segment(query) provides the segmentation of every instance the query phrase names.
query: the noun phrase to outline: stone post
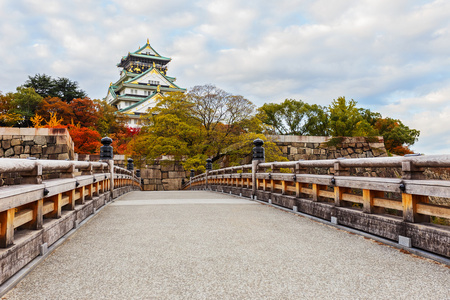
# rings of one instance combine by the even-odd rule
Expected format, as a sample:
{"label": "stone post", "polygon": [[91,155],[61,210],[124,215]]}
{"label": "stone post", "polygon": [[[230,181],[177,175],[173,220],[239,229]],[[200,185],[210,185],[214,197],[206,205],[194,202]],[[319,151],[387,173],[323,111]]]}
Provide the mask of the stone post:
{"label": "stone post", "polygon": [[107,161],[109,167],[110,175],[110,192],[111,196],[113,196],[114,184],[114,167],[113,152],[113,148],[111,145],[113,141],[112,140],[112,139],[108,137],[105,137],[101,139],[101,143],[104,145],[100,147],[100,160],[105,161]]}
{"label": "stone post", "polygon": [[195,175],[195,171],[196,170],[192,169],[190,171],[190,190],[192,187],[192,179]]}
{"label": "stone post", "polygon": [[212,160],[213,159],[209,158],[206,160],[207,164],[206,162],[206,167],[205,176],[206,174],[205,180],[205,184],[207,190],[208,188],[208,179],[209,171],[212,170]]}
{"label": "stone post", "polygon": [[258,138],[253,141],[253,143],[255,146],[253,149],[252,171],[252,198],[255,199],[256,195],[257,187],[257,183],[256,174],[258,170],[258,164],[265,161],[265,152],[263,147],[264,141]]}

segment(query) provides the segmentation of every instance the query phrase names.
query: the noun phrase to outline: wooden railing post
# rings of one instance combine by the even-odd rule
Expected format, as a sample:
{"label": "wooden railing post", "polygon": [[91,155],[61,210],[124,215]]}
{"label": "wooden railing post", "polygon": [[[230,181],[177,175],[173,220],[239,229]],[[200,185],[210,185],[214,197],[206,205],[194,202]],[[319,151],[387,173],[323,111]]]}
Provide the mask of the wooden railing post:
{"label": "wooden railing post", "polygon": [[14,243],[14,222],[15,208],[12,208],[5,211],[1,212],[0,213],[0,246],[1,248],[5,248]]}

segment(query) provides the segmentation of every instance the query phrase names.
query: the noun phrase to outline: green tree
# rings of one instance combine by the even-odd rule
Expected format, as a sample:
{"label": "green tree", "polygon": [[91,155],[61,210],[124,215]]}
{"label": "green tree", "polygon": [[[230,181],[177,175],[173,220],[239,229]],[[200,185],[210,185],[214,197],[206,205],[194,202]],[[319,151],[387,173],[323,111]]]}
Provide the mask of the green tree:
{"label": "green tree", "polygon": [[357,102],[353,100],[348,101],[343,97],[339,97],[333,101],[329,107],[330,121],[330,132],[332,136],[354,136],[356,132],[360,131],[366,127],[366,122],[362,116],[359,110],[356,106]]}
{"label": "green tree", "polygon": [[62,77],[55,79],[45,74],[37,74],[32,77],[29,75],[28,79],[23,86],[25,87],[32,88],[40,95],[45,98],[46,97],[57,97],[68,103],[77,98],[84,98],[88,96],[84,91],[80,89],[76,81],[72,81],[67,78]]}
{"label": "green tree", "polygon": [[41,96],[35,92],[33,88],[18,87],[17,92],[11,95],[14,108],[12,112],[20,115],[24,118],[17,124],[20,126],[31,126],[31,122],[30,120],[34,115],[40,104],[42,100]]}
{"label": "green tree", "polygon": [[119,112],[117,108],[108,104],[105,100],[95,100],[93,101],[97,106],[98,110],[97,115],[98,115],[98,119],[96,123],[96,127],[101,136],[107,136],[113,134],[122,133],[126,133],[126,125],[127,119],[125,114]]}
{"label": "green tree", "polygon": [[287,99],[281,103],[267,103],[258,109],[258,116],[267,127],[267,131],[272,134],[291,135],[328,135],[328,116],[325,108],[315,104],[311,105],[300,100]]}

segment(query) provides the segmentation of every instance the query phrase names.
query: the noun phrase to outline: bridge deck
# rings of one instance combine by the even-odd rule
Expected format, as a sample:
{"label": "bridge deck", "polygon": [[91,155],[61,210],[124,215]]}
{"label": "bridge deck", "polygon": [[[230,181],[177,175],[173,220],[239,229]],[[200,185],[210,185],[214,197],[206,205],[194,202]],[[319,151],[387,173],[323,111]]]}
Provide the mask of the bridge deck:
{"label": "bridge deck", "polygon": [[248,200],[215,193],[188,192],[133,192],[121,197],[106,207],[73,235],[3,298],[8,299],[147,299],[151,298],[192,299],[288,299],[308,298],[335,299],[351,298],[410,299],[448,299],[450,292],[450,268],[434,262],[403,253],[398,250],[308,219]]}

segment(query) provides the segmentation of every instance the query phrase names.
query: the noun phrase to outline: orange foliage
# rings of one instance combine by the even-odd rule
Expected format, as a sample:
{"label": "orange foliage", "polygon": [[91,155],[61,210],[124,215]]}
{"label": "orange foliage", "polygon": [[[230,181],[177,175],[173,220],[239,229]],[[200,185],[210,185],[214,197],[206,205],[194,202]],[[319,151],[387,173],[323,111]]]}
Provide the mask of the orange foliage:
{"label": "orange foliage", "polygon": [[57,114],[62,120],[60,124],[68,125],[74,117],[73,111],[69,104],[63,101],[57,97],[45,97],[41,102],[36,112],[36,114],[40,115],[46,119],[51,119],[52,114]]}
{"label": "orange foliage", "polygon": [[80,124],[81,127],[95,127],[99,118],[98,113],[99,109],[99,105],[88,98],[81,99],[73,99],[69,104],[73,111],[74,116],[76,124]]}
{"label": "orange foliage", "polygon": [[99,153],[100,147],[103,145],[100,143],[101,137],[97,131],[84,127],[69,125],[69,132],[75,146],[74,149],[76,153],[83,154],[94,154]]}
{"label": "orange foliage", "polygon": [[391,153],[398,155],[405,156],[403,155],[409,154],[413,154],[414,152],[407,147],[405,146],[397,146],[391,149]]}

